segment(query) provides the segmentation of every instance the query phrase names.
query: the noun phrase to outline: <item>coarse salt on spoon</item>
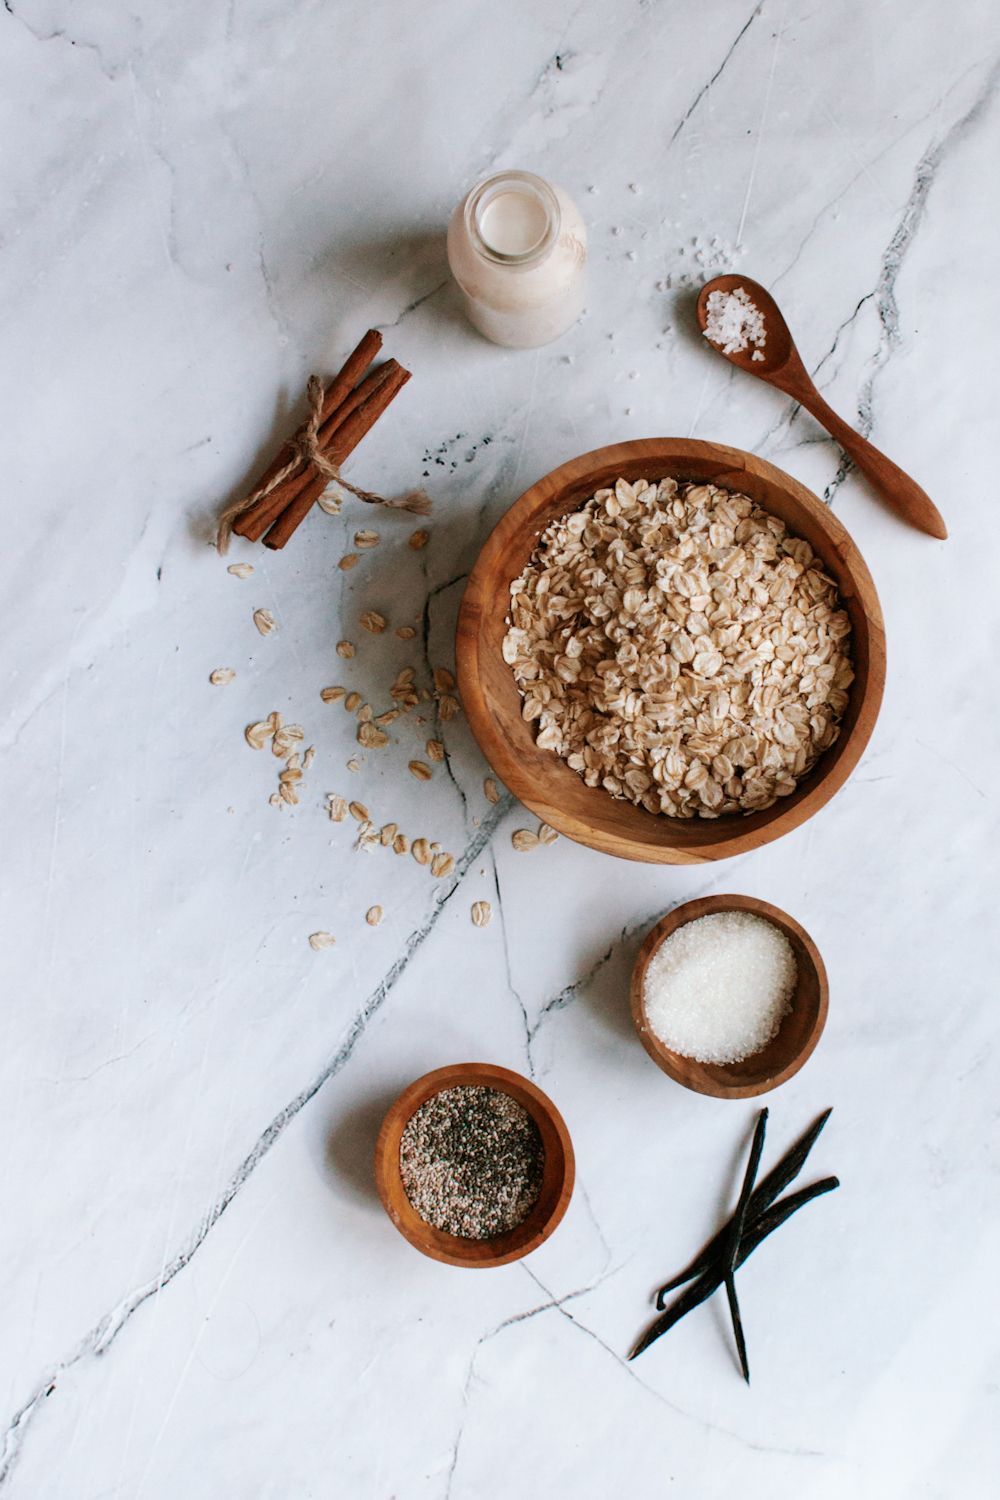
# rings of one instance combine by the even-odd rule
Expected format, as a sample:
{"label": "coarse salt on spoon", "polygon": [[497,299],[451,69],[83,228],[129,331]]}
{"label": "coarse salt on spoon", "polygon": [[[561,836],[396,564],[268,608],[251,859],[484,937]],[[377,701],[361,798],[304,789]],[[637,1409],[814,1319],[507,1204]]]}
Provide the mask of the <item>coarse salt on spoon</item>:
{"label": "coarse salt on spoon", "polygon": [[[913,526],[938,539],[947,539],[946,523],[929,497],[907,474],[837,415],[821,396],[804,365],[777,304],[763,286],[744,276],[732,274],[715,278],[702,286],[696,306],[699,325],[717,352],[743,370],[771,384],[796,400],[832,435],[859,470],[866,475],[887,505]],[[746,294],[736,305],[727,300],[741,289]],[[762,315],[764,335],[760,337],[754,311]],[[709,298],[715,293],[722,294],[709,309]]]}

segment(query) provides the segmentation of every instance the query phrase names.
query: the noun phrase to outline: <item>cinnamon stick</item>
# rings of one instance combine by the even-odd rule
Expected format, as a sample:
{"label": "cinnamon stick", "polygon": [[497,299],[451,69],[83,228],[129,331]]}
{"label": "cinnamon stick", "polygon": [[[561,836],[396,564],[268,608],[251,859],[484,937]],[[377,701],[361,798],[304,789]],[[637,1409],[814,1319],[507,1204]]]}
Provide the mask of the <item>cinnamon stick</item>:
{"label": "cinnamon stick", "polygon": [[[251,541],[259,541],[271,525],[306,486],[318,477],[310,467],[304,466],[293,473],[242,514],[234,524],[233,531]],[[331,411],[317,433],[317,439],[321,452],[328,456],[328,448],[333,435],[354,411],[397,370],[401,368],[395,360],[391,359],[372,372]]]}
{"label": "cinnamon stick", "polygon": [[[383,341],[381,333],[371,328],[364,335],[327,388],[321,410],[321,422],[325,422],[345,400],[381,349]],[[291,459],[295,451],[294,440],[284,443],[276,456],[247,493],[252,493],[267,484]],[[252,508],[238,517],[232,528],[237,534],[247,535],[242,525],[245,516],[252,513]],[[306,428],[302,423],[294,437],[299,438]]]}
{"label": "cinnamon stick", "polygon": [[[327,456],[339,466],[346,460],[409,379],[411,373],[394,361],[388,361],[394,367],[390,374],[347,418],[335,433]],[[320,474],[312,478],[284,510],[264,537],[264,545],[273,550],[282,549],[324,490],[328,481]]]}

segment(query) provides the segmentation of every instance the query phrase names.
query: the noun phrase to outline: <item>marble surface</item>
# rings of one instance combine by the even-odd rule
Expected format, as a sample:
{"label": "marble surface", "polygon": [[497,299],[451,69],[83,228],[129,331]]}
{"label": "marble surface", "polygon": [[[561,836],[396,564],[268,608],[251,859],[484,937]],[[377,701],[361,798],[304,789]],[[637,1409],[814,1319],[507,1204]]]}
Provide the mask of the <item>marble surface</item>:
{"label": "marble surface", "polygon": [[[237,1497],[699,1496],[976,1500],[996,1494],[1000,1467],[996,978],[996,360],[1000,15],[990,1],[583,3],[392,5],[6,0],[0,18],[2,152],[3,764],[2,1302],[0,1492],[14,1500]],[[461,717],[443,726],[449,762],[419,786],[404,767],[432,726],[409,726],[351,775],[352,722],[318,690],[345,681],[380,703],[399,667],[449,664],[462,582],[489,527],[526,485],[567,457],[624,436],[715,437],[772,458],[832,502],[867,556],[886,609],[890,662],[885,707],[862,765],[831,805],[799,831],[751,856],[696,871],[624,865],[566,842],[526,855],[510,847],[525,811],[483,798],[484,764]],[[738,1379],[718,1297],[633,1366],[622,1359],[649,1314],[649,1291],[699,1245],[733,1195],[755,1108],[688,1095],[657,1072],[629,1030],[625,984],[642,933],[671,903],[727,888],[764,897],[791,910],[819,942],[831,976],[830,1024],[809,1066],[770,1099],[772,1156],[826,1104],[836,1106],[813,1166],[841,1174],[843,1190],[809,1209],[740,1274],[754,1384]],[[403,1084],[429,1067],[474,1057],[530,1072],[562,1108],[578,1150],[579,1185],[560,1231],[522,1265],[464,1274],[423,1260],[388,1224],[373,1193],[369,1158],[380,1114]],[[352,464],[355,479],[392,490],[425,480],[436,505],[429,548],[410,551],[411,518],[380,517],[381,545],[348,574],[335,567],[368,514],[314,515],[283,555],[238,545],[257,571],[240,582],[207,545],[208,523],[297,414],[307,373],[329,370],[370,323],[416,376]],[[553,348],[508,354],[465,327],[443,263],[443,228],[455,199],[500,165],[528,166],[568,186],[591,226],[589,314]],[[772,286],[827,397],[927,486],[953,530],[944,546],[907,531],[882,510],[809,418],[720,362],[691,331],[699,248]],[[345,792],[458,855],[456,874],[436,884],[411,860],[352,852],[353,827],[324,818],[325,793]],[[243,725],[275,708],[303,724],[318,753],[297,809],[268,807],[277,763],[244,745]],[[357,616],[379,606],[418,638],[364,637]],[[250,622],[253,608],[273,609],[280,629],[263,640]],[[488,929],[470,924],[475,899],[495,905]],[[359,641],[351,663],[333,654],[341,636]],[[306,940],[320,928],[338,939],[320,954]]]}

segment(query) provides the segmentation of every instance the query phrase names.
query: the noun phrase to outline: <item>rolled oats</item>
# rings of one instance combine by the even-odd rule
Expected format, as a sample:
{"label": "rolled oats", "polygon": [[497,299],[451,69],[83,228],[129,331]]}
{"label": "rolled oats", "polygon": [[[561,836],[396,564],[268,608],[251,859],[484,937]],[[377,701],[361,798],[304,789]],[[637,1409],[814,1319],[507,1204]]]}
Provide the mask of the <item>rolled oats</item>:
{"label": "rolled oats", "polygon": [[486,927],[492,919],[492,910],[491,903],[486,900],[478,900],[473,903],[471,909],[471,921],[478,927]]}
{"label": "rolled oats", "polygon": [[501,649],[521,692],[523,720],[535,725],[536,744],[559,754],[585,781],[657,814],[704,818],[761,810],[792,791],[837,737],[853,674],[849,656],[850,623],[832,579],[824,573],[810,546],[744,495],[707,485],[684,485],[667,478],[656,485],[621,480],[546,528],[525,571],[512,583],[509,627]]}

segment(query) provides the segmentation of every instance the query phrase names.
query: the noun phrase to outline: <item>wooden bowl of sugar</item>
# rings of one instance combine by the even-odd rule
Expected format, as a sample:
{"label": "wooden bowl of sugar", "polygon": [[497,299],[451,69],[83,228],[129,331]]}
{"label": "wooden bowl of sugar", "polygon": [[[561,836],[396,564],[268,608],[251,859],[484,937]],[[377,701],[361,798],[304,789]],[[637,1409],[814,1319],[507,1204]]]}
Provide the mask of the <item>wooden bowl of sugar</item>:
{"label": "wooden bowl of sugar", "polygon": [[637,956],[631,980],[631,1011],[640,1040],[656,1064],[675,1081],[696,1092],[722,1099],[742,1099],[768,1092],[792,1077],[806,1062],[820,1039],[828,1012],[828,980],[820,952],[806,931],[783,910],[749,896],[721,895],[688,902],[663,917],[648,934]]}

